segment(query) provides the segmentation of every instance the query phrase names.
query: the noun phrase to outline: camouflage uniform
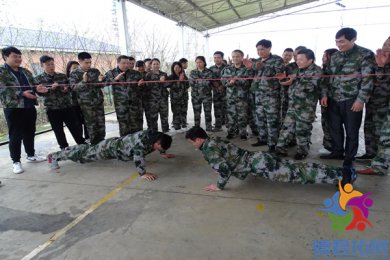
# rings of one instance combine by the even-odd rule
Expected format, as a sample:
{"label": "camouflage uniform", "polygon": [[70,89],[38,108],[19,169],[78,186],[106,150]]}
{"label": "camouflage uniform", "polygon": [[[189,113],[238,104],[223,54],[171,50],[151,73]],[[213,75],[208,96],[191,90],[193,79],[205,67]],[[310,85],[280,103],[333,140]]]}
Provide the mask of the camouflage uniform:
{"label": "camouflage uniform", "polygon": [[115,137],[104,140],[95,145],[90,145],[88,144],[72,146],[62,151],[56,152],[51,154],[53,160],[59,161],[70,160],[77,162],[84,163],[92,162],[102,160],[116,159],[124,161],[133,160],[138,171],[141,176],[146,173],[145,160],[145,156],[153,152],[153,145],[156,139],[157,134],[159,133],[152,130],[145,130],[122,137]]}
{"label": "camouflage uniform", "polygon": [[[328,150],[328,151],[332,151],[332,139],[330,133],[330,124],[329,111],[328,107],[321,106],[321,122],[323,133],[323,144],[324,148]],[[326,78],[323,79],[324,83],[321,84],[321,88],[324,87],[328,88],[327,89],[331,86],[326,86],[323,84],[327,84],[329,83]],[[323,65],[323,73],[326,73],[327,67],[329,65]]]}
{"label": "camouflage uniform", "polygon": [[[35,127],[37,114],[36,112],[35,105],[39,105],[36,100],[28,99],[23,96],[23,91],[31,90],[34,94],[35,90],[32,84],[36,84],[30,71],[20,67],[17,72],[12,72],[12,69],[6,64],[0,66],[0,98],[4,111],[5,117],[7,122],[9,137],[9,145],[10,155],[14,163],[16,162],[20,162],[21,152],[21,144],[23,139],[24,146],[27,156],[34,156],[35,152],[34,147]],[[13,73],[17,73],[18,77]]]}
{"label": "camouflage uniform", "polygon": [[[111,70],[106,73],[106,81],[108,84],[113,82],[112,87],[113,97],[116,114],[119,125],[119,130],[120,136],[122,136],[142,130],[142,126],[143,122],[139,120],[140,118],[140,113],[142,116],[142,98],[140,90],[138,86],[138,81],[141,80],[141,75],[138,71],[132,70],[127,70],[125,74],[117,81],[113,80],[122,72],[118,67]],[[115,82],[132,82],[128,84],[115,84]]]}
{"label": "camouflage uniform", "polygon": [[[281,124],[282,126],[287,113],[289,101],[289,88],[292,86],[281,86]],[[285,67],[286,74],[287,76],[292,75],[297,75],[299,69],[297,63],[295,62],[294,62],[287,64]]]}
{"label": "camouflage uniform", "polygon": [[160,113],[160,117],[162,129],[163,132],[169,132],[168,114],[169,115],[169,107],[168,101],[169,93],[167,87],[167,83],[159,82],[149,83],[146,81],[160,81],[161,76],[165,76],[167,80],[167,73],[160,71],[158,73],[152,72],[147,73],[145,77],[145,81],[144,92],[145,103],[144,108],[148,126],[148,128],[157,131],[158,129],[158,116]]}
{"label": "camouflage uniform", "polygon": [[253,152],[242,149],[227,141],[217,138],[210,138],[205,141],[200,149],[204,157],[211,167],[220,174],[217,184],[218,188],[223,189],[231,176],[243,180],[251,173],[256,176],[267,178],[272,181],[285,182],[300,183],[304,184],[309,183],[334,183],[338,178],[342,176],[342,168],[314,163],[309,163],[305,162],[297,163],[284,159],[278,157],[272,153],[264,152]]}
{"label": "camouflage uniform", "polygon": [[191,71],[189,78],[190,82],[191,90],[191,99],[193,107],[194,115],[195,126],[200,126],[201,121],[201,117],[202,103],[203,107],[205,116],[206,130],[211,132],[212,128],[212,118],[211,114],[212,98],[212,85],[211,81],[206,79],[213,79],[214,77],[213,72],[206,68],[202,71],[196,69]]}
{"label": "camouflage uniform", "polygon": [[178,81],[180,78],[175,75],[170,75],[167,80],[178,80],[175,82],[170,82],[168,86],[170,90],[170,96],[171,108],[173,115],[173,125],[176,131],[187,126],[187,119],[188,97],[188,90],[189,86],[188,79],[185,75],[184,81]]}
{"label": "camouflage uniform", "polygon": [[[255,77],[265,77],[267,78],[254,79],[251,90],[255,93],[256,119],[259,135],[259,141],[266,141],[267,139],[268,146],[275,146],[277,142],[280,125],[280,110],[281,106],[280,93],[281,90],[279,81],[276,77],[271,79],[266,77],[274,77],[278,73],[282,73],[285,71],[283,60],[280,56],[270,54],[269,58],[263,61],[263,66],[260,70],[255,70]],[[256,64],[254,64],[255,69]]]}
{"label": "camouflage uniform", "polygon": [[[85,141],[80,130],[81,126],[76,118],[72,106],[70,87],[63,85],[68,85],[68,80],[65,74],[57,73],[50,75],[44,72],[34,78],[38,84],[42,84],[48,87],[48,93],[38,94],[44,96],[44,103],[48,119],[55,134],[57,142],[61,148],[65,148],[69,146],[64,132],[63,125],[65,123],[77,144],[83,144]],[[50,85],[54,83],[61,84],[55,90]]]}
{"label": "camouflage uniform", "polygon": [[290,99],[288,103],[289,105],[288,111],[281,130],[278,141],[277,148],[284,153],[287,153],[287,149],[288,141],[291,140],[291,136],[295,134],[298,146],[297,149],[297,153],[305,155],[308,155],[312,128],[313,121],[314,123],[316,107],[318,100],[321,77],[322,72],[321,68],[313,63],[313,64],[304,69],[300,69],[297,74],[298,78],[294,79],[293,83],[289,88],[289,94]]}
{"label": "camouflage uniform", "polygon": [[[366,111],[364,125],[364,133],[365,141],[366,155],[371,156],[375,156],[378,148],[378,144],[380,136],[380,132],[383,124],[386,119],[388,111],[388,105],[390,94],[390,87],[389,76],[377,76],[374,82],[374,88],[372,94],[369,99],[366,106]],[[378,68],[378,73],[383,74],[390,74],[390,64],[386,64],[384,68]]]}
{"label": "camouflage uniform", "polygon": [[[227,99],[226,94],[227,96],[226,88],[223,88],[223,87],[220,81],[213,81],[215,85],[219,85],[217,87],[213,85],[213,90],[212,88],[213,96],[212,100],[214,108],[215,126],[217,128],[219,128],[227,122]],[[223,64],[222,65],[218,67],[217,65],[211,66],[209,69],[213,72],[214,76],[214,78],[221,78],[221,74],[223,70],[226,66],[227,65]],[[218,89],[221,88],[223,89]]]}
{"label": "camouflage uniform", "polygon": [[[327,75],[337,75],[333,77],[328,77],[324,79],[324,87],[322,87],[322,97],[326,96],[329,97],[329,109],[331,126],[332,146],[333,154],[341,155],[345,152],[345,163],[351,164],[357,152],[358,146],[358,132],[361,124],[362,116],[362,112],[354,112],[350,110],[355,100],[366,104],[373,87],[373,81],[372,77],[357,77],[356,74],[373,74],[375,67],[375,58],[373,52],[365,48],[359,46],[355,44],[353,48],[345,52],[337,52],[332,55],[330,64],[326,71]],[[344,131],[342,127],[344,123],[347,137],[344,150]]]}
{"label": "camouflage uniform", "polygon": [[105,125],[104,102],[104,97],[101,88],[103,88],[103,84],[94,84],[99,82],[98,78],[100,74],[99,70],[92,68],[87,72],[88,78],[88,82],[83,82],[83,75],[85,72],[80,68],[76,68],[70,75],[69,81],[71,85],[72,89],[76,93],[78,102],[80,106],[88,131],[90,138],[91,144],[96,144],[105,138]]}
{"label": "camouflage uniform", "polygon": [[248,100],[248,94],[250,85],[250,81],[246,80],[236,80],[233,86],[229,85],[230,78],[247,78],[251,76],[248,71],[244,65],[242,65],[238,68],[235,67],[235,65],[231,65],[224,68],[222,72],[222,84],[226,87],[227,97],[227,114],[228,122],[227,126],[228,130],[228,134],[232,134],[234,135],[236,131],[239,131],[241,135],[246,135],[247,133],[246,129],[248,121],[247,122]]}
{"label": "camouflage uniform", "polygon": [[[387,117],[382,118],[382,122],[379,141],[376,157],[371,161],[371,166],[374,170],[376,172],[382,175],[390,174],[390,100],[388,95],[387,97]],[[378,75],[376,78],[378,86],[385,87],[389,91],[390,83],[390,75],[381,75],[383,76]],[[384,68],[378,68],[377,71],[378,74],[390,74],[390,64],[386,64]]]}

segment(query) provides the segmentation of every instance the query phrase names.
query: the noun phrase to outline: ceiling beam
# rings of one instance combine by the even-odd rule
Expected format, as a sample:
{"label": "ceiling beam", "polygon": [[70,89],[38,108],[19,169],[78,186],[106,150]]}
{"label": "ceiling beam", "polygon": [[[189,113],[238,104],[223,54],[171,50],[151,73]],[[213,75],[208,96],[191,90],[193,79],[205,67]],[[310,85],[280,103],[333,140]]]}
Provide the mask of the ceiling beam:
{"label": "ceiling beam", "polygon": [[220,21],[219,23],[214,17],[209,14],[202,8],[195,4],[193,1],[189,0],[185,0],[185,2],[192,6],[195,10],[198,10],[211,20],[218,25],[220,25]]}
{"label": "ceiling beam", "polygon": [[241,18],[241,17],[238,13],[234,6],[232,5],[230,0],[226,0],[226,2],[227,2],[229,6],[233,11],[240,20]]}

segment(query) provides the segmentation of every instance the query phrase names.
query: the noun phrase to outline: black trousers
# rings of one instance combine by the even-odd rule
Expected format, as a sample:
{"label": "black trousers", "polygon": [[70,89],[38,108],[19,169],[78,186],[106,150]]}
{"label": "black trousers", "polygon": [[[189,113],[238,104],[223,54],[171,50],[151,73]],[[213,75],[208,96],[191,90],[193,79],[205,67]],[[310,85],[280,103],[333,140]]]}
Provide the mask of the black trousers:
{"label": "black trousers", "polygon": [[73,108],[66,108],[64,109],[59,109],[47,110],[48,119],[55,134],[58,143],[61,149],[69,146],[68,142],[67,142],[64,130],[63,124],[65,124],[69,130],[77,144],[84,144],[85,142],[84,138],[82,137],[81,126],[79,122],[76,118]]}
{"label": "black trousers", "polygon": [[37,113],[35,108],[4,108],[4,112],[6,119],[9,131],[9,147],[11,159],[15,162],[20,162],[21,154],[21,146],[22,140],[27,156],[35,156],[34,143],[36,125]]}
{"label": "black trousers", "polygon": [[86,124],[85,123],[84,117],[82,113],[81,108],[80,106],[73,106],[74,114],[75,118],[78,122],[78,125],[79,129],[78,129],[81,134],[82,137],[83,133],[83,129],[84,131],[84,137],[85,139],[89,139],[89,135]]}
{"label": "black trousers", "polygon": [[[345,157],[344,164],[350,164],[354,160],[357,153],[359,142],[359,129],[361,125],[362,119],[362,112],[353,112],[351,108],[356,99],[350,99],[345,101],[337,102],[331,99],[329,101],[329,110],[330,128],[330,132],[332,140],[332,146],[333,152],[337,154],[341,154],[345,153]],[[345,140],[345,149],[344,146],[344,138]],[[346,136],[344,134],[344,128],[345,132]]]}

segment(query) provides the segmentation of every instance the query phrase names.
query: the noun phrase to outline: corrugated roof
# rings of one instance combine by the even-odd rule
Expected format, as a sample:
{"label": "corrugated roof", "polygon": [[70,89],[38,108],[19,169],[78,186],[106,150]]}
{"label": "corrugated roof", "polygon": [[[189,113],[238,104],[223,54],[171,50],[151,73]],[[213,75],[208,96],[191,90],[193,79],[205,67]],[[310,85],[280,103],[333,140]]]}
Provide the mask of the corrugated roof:
{"label": "corrugated roof", "polygon": [[271,13],[315,1],[318,0],[166,0],[162,1],[152,0],[126,0],[128,1],[163,16],[201,32],[212,29]]}

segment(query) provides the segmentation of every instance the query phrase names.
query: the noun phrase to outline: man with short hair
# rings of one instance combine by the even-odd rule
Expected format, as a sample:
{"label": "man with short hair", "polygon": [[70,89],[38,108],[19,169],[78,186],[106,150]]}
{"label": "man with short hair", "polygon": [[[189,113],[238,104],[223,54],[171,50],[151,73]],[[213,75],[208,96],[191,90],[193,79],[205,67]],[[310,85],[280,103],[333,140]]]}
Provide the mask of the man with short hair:
{"label": "man with short hair", "polygon": [[[329,81],[330,89],[322,88],[322,92],[321,106],[329,106],[330,126],[330,131],[332,139],[332,154],[320,156],[323,159],[344,159],[344,165],[351,167],[358,149],[359,141],[359,130],[362,119],[362,112],[364,105],[368,100],[373,88],[373,76],[367,76],[373,74],[375,69],[375,58],[373,52],[356,44],[357,32],[351,28],[343,28],[336,33],[336,44],[339,50],[332,55],[330,64],[325,74],[333,76],[325,78]],[[345,148],[344,145],[344,127],[346,133]],[[355,75],[363,75],[358,77]]]}
{"label": "man with short hair", "polygon": [[[215,126],[213,131],[217,132],[222,131],[221,127],[226,123],[227,117],[227,94],[226,89],[220,81],[215,80],[211,82],[213,86],[212,92],[213,96],[212,99],[214,111],[215,122]],[[214,62],[215,64],[209,68],[213,72],[215,79],[221,79],[221,74],[226,65],[223,63],[224,53],[220,51],[216,51],[213,55]]]}
{"label": "man with short hair", "polygon": [[102,90],[104,86],[103,81],[104,77],[97,68],[91,68],[92,56],[86,52],[82,52],[78,54],[79,68],[71,72],[69,80],[72,90],[76,92],[77,98],[81,108],[83,116],[84,116],[90,139],[91,144],[96,144],[105,139],[105,124],[104,101],[104,96]]}
{"label": "man with short hair", "polygon": [[105,76],[107,84],[111,84],[115,109],[117,118],[119,125],[119,132],[121,137],[125,136],[131,133],[134,133],[143,129],[143,121],[139,121],[142,116],[142,94],[138,86],[138,83],[142,78],[141,74],[137,71],[133,70],[131,67],[135,60],[133,57],[129,57],[125,55],[120,55],[117,59],[117,67],[107,72]]}
{"label": "man with short hair", "polygon": [[146,73],[149,73],[151,70],[152,63],[152,59],[151,58],[147,58],[143,60],[145,65],[145,69]]}
{"label": "man with short hair", "polygon": [[280,114],[281,104],[280,93],[281,89],[278,77],[282,76],[285,69],[283,59],[279,56],[271,54],[272,42],[263,38],[256,45],[257,51],[260,58],[254,62],[251,61],[245,58],[244,63],[248,69],[253,69],[255,77],[259,77],[253,81],[251,89],[254,93],[255,97],[256,117],[256,122],[259,134],[257,142],[252,146],[257,146],[268,145],[270,152],[275,152],[280,125]]}
{"label": "man with short hair", "polygon": [[255,152],[244,150],[229,142],[218,137],[217,138],[209,137],[205,131],[200,127],[192,127],[186,134],[186,138],[195,148],[200,150],[208,163],[219,175],[217,185],[213,184],[207,186],[203,190],[214,192],[224,189],[231,175],[243,181],[249,174],[251,174],[278,182],[286,182],[306,184],[317,183],[335,183],[342,177],[339,187],[344,187],[345,184],[352,183],[356,180],[356,174],[355,169],[330,166],[314,163],[300,163],[289,160],[283,159],[272,153],[259,151]]}
{"label": "man with short hair", "polygon": [[9,131],[9,146],[10,156],[13,162],[13,173],[18,174],[24,172],[20,161],[21,153],[21,145],[23,140],[23,142],[28,162],[40,162],[45,159],[35,154],[34,145],[37,113],[35,106],[37,103],[36,91],[44,91],[45,87],[39,84],[35,89],[33,85],[35,82],[30,71],[21,67],[22,59],[22,54],[20,50],[12,46],[3,48],[1,53],[5,64],[0,66],[0,99],[4,109],[4,113]]}
{"label": "man with short hair", "polygon": [[79,130],[81,126],[76,118],[72,107],[71,92],[68,84],[68,80],[65,74],[56,72],[54,58],[46,55],[40,56],[40,64],[44,71],[42,73],[35,77],[35,81],[39,84],[43,84],[48,90],[43,93],[37,93],[44,97],[44,103],[48,119],[55,135],[61,150],[67,148],[69,145],[66,138],[64,130],[64,123],[68,128],[74,139],[77,144],[84,144],[85,140],[82,136]]}
{"label": "man with short hair", "polygon": [[58,161],[71,160],[76,162],[85,163],[103,160],[116,159],[124,161],[133,160],[140,176],[144,179],[152,181],[156,179],[157,175],[146,171],[145,160],[145,156],[155,151],[159,151],[164,158],[173,158],[176,156],[172,154],[166,154],[166,150],[170,148],[172,141],[172,137],[163,133],[151,130],[146,130],[131,134],[121,137],[115,137],[104,140],[95,145],[86,144],[73,146],[68,149],[53,153],[48,155],[48,162],[51,169],[54,170],[60,168],[58,162]]}
{"label": "man with short hair", "polygon": [[292,59],[294,54],[294,50],[291,48],[286,48],[283,53],[282,56],[283,61],[286,67],[289,64]]}
{"label": "man with short hair", "polygon": [[243,64],[244,53],[240,50],[234,50],[232,53],[232,65],[224,67],[221,74],[222,79],[221,82],[225,86],[227,95],[227,126],[228,132],[227,139],[232,139],[236,135],[236,131],[238,131],[242,140],[247,140],[247,126],[248,96],[250,81],[245,79],[251,76],[248,70]]}

